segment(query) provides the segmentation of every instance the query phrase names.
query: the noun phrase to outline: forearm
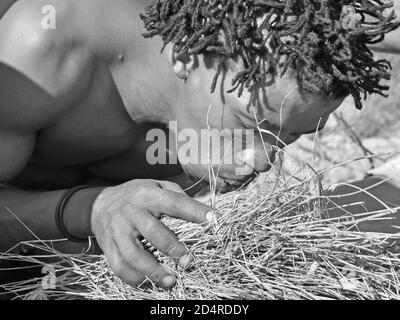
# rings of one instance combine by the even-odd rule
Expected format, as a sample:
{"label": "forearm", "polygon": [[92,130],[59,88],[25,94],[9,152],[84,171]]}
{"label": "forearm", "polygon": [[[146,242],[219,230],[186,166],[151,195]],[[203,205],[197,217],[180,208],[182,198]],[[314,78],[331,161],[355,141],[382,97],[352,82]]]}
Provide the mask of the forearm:
{"label": "forearm", "polygon": [[[23,241],[38,240],[52,240],[64,238],[59,232],[56,224],[55,213],[58,202],[66,190],[42,192],[29,192],[8,188],[2,188],[0,191],[0,251],[5,251]],[[66,205],[64,213],[64,220],[67,230],[72,234],[83,238],[92,235],[90,220],[93,203],[103,188],[94,188],[81,190],[72,196]]]}

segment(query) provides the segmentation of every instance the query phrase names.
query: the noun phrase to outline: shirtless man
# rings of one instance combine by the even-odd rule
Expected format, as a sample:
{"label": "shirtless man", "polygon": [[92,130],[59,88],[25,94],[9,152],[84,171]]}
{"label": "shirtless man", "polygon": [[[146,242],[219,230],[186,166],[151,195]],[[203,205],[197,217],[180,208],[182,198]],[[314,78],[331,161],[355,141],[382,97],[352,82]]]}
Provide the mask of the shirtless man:
{"label": "shirtless man", "polygon": [[[130,285],[139,284],[146,276],[166,289],[173,286],[176,279],[143,248],[139,239],[143,237],[159,250],[185,266],[190,260],[186,247],[158,220],[163,214],[201,224],[213,220],[213,209],[185,195],[177,184],[164,181],[184,170],[190,176],[197,179],[207,178],[208,166],[204,164],[153,166],[146,161],[145,138],[149,128],[161,127],[171,120],[177,120],[179,130],[189,128],[198,132],[206,128],[256,130],[259,125],[255,118],[255,109],[262,122],[261,127],[279,137],[257,135],[254,145],[235,154],[240,164],[218,166],[218,188],[238,187],[259,173],[269,170],[274,157],[274,145],[290,144],[302,135],[323,128],[330,114],[341,105],[348,92],[338,88],[326,95],[312,94],[300,88],[292,71],[268,84],[267,96],[261,96],[256,110],[247,89],[239,98],[237,94],[226,94],[225,82],[229,85],[240,62],[231,61],[217,87],[216,93],[209,94],[216,70],[213,57],[206,54],[190,55],[178,54],[170,43],[160,55],[163,44],[159,36],[147,40],[141,35],[146,31],[138,13],[144,12],[149,0],[19,0],[2,2],[0,10],[4,15],[0,21],[0,180],[3,184],[0,194],[0,251],[7,250],[19,242],[35,239],[33,234],[43,240],[66,238],[78,241],[94,235],[115,273]],[[51,5],[56,10],[56,30],[43,28],[43,7]],[[55,212],[59,212],[60,199],[68,200],[62,208],[62,227],[56,223]],[[237,175],[236,169],[243,164],[248,169],[247,174]],[[77,186],[90,184],[87,188],[70,189]]]}

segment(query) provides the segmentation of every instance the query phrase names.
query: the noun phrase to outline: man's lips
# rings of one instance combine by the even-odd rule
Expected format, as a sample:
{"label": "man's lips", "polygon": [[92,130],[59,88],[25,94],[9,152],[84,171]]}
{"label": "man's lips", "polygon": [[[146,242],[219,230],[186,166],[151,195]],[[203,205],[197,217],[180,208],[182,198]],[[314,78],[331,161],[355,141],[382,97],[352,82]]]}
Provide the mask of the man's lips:
{"label": "man's lips", "polygon": [[[215,188],[219,192],[225,193],[245,187],[255,179],[259,175],[251,166],[251,170],[245,170],[237,171],[238,169],[242,169],[244,168],[237,167],[236,169],[224,170],[219,171],[217,176],[215,176],[211,173],[204,174],[200,179],[197,174],[193,174],[184,169],[186,174],[193,182],[199,188],[203,187],[203,188],[211,186]],[[214,170],[214,173],[217,173],[218,168]],[[240,172],[240,174],[237,173]]]}
{"label": "man's lips", "polygon": [[228,179],[228,178],[219,177],[214,181],[217,191],[224,193],[232,191],[245,187],[254,180],[257,176],[256,174],[253,174],[246,177],[238,178],[237,177]]}
{"label": "man's lips", "polygon": [[211,179],[211,183],[209,176],[205,177],[201,180],[198,179],[192,176],[188,176],[193,180],[193,182],[197,187],[202,188],[213,186],[217,192],[224,193],[230,192],[247,186],[250,183],[257,177],[257,174],[253,174],[245,177],[238,178],[237,176],[227,177],[219,176]]}

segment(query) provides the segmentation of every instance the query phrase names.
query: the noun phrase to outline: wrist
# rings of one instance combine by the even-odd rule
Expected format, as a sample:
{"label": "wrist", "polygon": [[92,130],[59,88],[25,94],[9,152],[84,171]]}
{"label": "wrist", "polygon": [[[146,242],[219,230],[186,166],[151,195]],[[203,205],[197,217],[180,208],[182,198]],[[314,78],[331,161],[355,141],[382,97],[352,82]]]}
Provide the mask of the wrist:
{"label": "wrist", "polygon": [[94,201],[92,208],[91,223],[90,221],[92,228],[92,232],[94,235],[96,230],[101,230],[102,228],[102,217],[101,219],[102,214],[106,213],[107,212],[110,205],[110,201],[111,199],[111,203],[115,197],[116,188],[114,187],[106,187],[108,188],[103,188]]}
{"label": "wrist", "polygon": [[87,238],[93,236],[91,221],[93,212],[93,206],[97,198],[102,192],[106,188],[102,187],[96,187],[90,188],[83,189],[73,195],[68,201],[64,210],[64,224],[68,232],[79,238]]}

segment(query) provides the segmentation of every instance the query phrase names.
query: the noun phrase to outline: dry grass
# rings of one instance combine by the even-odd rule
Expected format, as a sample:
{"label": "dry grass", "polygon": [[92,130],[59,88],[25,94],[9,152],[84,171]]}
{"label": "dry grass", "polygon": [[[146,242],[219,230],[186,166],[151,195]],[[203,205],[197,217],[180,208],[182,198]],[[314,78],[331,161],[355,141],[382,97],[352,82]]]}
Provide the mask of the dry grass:
{"label": "dry grass", "polygon": [[[5,289],[19,294],[20,298],[35,299],[53,298],[58,299],[78,298],[93,299],[400,299],[400,282],[398,276],[400,269],[400,257],[385,250],[388,234],[364,233],[350,230],[358,221],[366,217],[362,215],[338,219],[328,219],[325,214],[326,200],[321,194],[320,184],[313,171],[308,169],[308,177],[300,181],[291,176],[263,177],[275,181],[259,181],[246,190],[216,197],[219,220],[213,225],[200,226],[171,219],[166,222],[189,247],[195,259],[193,266],[187,271],[182,270],[171,261],[155,252],[156,256],[178,276],[178,285],[171,291],[161,290],[148,280],[137,289],[126,285],[113,275],[104,259],[87,255],[63,257],[60,263],[55,264],[57,271],[57,290],[42,290],[42,279],[10,285]],[[387,210],[375,213],[374,219],[384,219],[391,213]],[[29,261],[41,263],[37,257],[28,257]],[[32,246],[46,248],[39,241]],[[22,259],[10,255],[6,258]],[[400,234],[391,238],[400,238]]]}

